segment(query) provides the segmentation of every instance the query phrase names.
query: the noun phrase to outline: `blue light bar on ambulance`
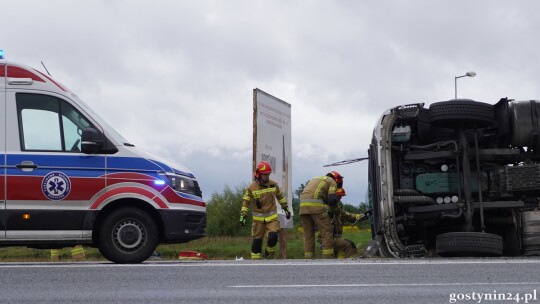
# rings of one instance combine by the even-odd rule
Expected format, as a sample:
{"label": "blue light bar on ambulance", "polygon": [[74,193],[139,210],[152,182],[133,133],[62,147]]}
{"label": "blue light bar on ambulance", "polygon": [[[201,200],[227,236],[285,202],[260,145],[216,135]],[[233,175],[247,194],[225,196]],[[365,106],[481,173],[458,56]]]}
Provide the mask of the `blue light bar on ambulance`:
{"label": "blue light bar on ambulance", "polygon": [[4,59],[4,50],[1,50],[0,48],[0,59]]}
{"label": "blue light bar on ambulance", "polygon": [[161,180],[155,180],[154,183],[156,185],[164,185],[165,183],[165,181]]}

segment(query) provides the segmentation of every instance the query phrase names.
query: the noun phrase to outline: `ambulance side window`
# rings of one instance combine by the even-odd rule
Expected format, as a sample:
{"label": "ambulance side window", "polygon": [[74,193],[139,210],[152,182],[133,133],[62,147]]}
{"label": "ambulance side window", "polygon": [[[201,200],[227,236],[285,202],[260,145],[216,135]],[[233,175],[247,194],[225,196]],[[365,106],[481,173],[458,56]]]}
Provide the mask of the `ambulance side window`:
{"label": "ambulance side window", "polygon": [[20,136],[21,151],[46,151],[69,152],[80,152],[80,140],[83,129],[92,126],[75,108],[64,101],[55,97],[45,95],[35,94],[18,93],[16,96]]}

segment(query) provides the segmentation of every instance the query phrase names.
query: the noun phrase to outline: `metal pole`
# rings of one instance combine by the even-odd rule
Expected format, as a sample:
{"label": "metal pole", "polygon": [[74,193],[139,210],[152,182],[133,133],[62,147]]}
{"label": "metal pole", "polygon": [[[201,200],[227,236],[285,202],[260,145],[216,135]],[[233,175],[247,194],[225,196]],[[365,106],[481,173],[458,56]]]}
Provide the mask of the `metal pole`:
{"label": "metal pole", "polygon": [[476,75],[476,73],[472,71],[470,72],[468,72],[464,75],[459,76],[455,76],[455,99],[457,99],[457,80],[458,78],[467,77],[475,77]]}
{"label": "metal pole", "polygon": [[471,176],[470,163],[468,155],[468,144],[464,125],[462,122],[459,127],[459,137],[463,155],[462,162],[463,169],[464,191],[466,205],[466,209],[464,231],[469,232],[474,231],[472,223],[472,212],[471,207],[472,203],[471,190]]}
{"label": "metal pole", "polygon": [[476,161],[477,173],[478,193],[480,213],[480,218],[481,228],[482,232],[486,232],[485,231],[484,212],[483,207],[482,191],[481,178],[481,173],[479,156],[478,139],[478,131],[476,130],[474,134],[475,144],[475,151]]}
{"label": "metal pole", "polygon": [[455,99],[457,99],[457,78],[459,77],[455,77]]}

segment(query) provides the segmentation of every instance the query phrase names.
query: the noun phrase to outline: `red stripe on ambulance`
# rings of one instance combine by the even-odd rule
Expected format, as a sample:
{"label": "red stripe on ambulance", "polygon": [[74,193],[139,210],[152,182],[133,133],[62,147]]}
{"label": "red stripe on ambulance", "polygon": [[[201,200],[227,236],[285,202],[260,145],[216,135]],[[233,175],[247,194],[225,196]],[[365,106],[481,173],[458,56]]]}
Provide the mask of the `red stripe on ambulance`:
{"label": "red stripe on ambulance", "polygon": [[200,201],[194,200],[179,196],[178,193],[168,186],[166,189],[164,189],[161,193],[170,203],[183,204],[195,205],[196,206],[205,207],[206,205],[205,203]]}
{"label": "red stripe on ambulance", "polygon": [[[42,187],[43,176],[8,176],[7,181],[7,187],[8,191],[7,196],[7,200],[25,200],[48,201],[49,199],[43,194]],[[86,178],[70,177],[71,189],[68,195],[62,200],[89,200],[105,187],[105,182],[104,178]]]}
{"label": "red stripe on ambulance", "polygon": [[136,187],[119,187],[121,188],[116,188],[108,191],[102,195],[91,205],[90,209],[96,209],[106,200],[114,196],[121,195],[131,195],[135,194],[144,196],[153,201],[160,207],[164,209],[168,209],[168,207],[164,201],[153,193],[145,189],[140,188]]}
{"label": "red stripe on ambulance", "polygon": [[65,87],[59,83],[54,80],[50,77],[41,72],[36,70],[36,72],[37,72],[49,80],[57,86],[62,90],[65,92],[71,93],[70,90]]}
{"label": "red stripe on ambulance", "polygon": [[[41,78],[35,74],[27,70],[20,67],[9,65],[7,67],[7,77],[18,78],[30,78],[35,81],[44,82],[46,82]],[[0,69],[0,77],[6,77],[4,69]]]}

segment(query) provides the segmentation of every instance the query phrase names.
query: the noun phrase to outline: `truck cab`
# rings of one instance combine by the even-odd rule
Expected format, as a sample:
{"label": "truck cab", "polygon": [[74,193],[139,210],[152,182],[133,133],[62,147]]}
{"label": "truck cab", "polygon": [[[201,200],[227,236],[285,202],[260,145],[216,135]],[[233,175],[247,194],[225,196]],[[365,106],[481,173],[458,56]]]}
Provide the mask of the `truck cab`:
{"label": "truck cab", "polygon": [[380,254],[387,257],[470,256],[512,256],[540,254],[540,210],[540,100],[516,101],[505,97],[494,104],[467,99],[456,99],[432,103],[428,108],[422,103],[403,105],[388,109],[380,118],[376,124],[369,150],[369,203],[372,209],[371,223],[373,237],[380,240]]}

